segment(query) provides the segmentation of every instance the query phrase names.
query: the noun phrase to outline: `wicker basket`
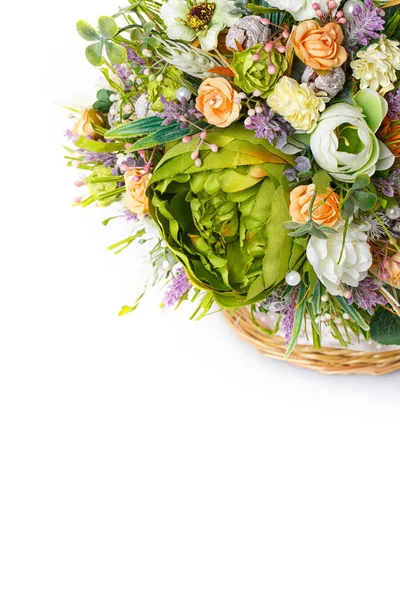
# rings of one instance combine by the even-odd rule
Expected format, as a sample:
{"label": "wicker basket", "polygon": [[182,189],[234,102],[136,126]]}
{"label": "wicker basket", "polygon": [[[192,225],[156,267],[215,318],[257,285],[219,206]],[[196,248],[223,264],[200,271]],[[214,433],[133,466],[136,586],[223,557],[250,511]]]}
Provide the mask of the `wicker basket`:
{"label": "wicker basket", "polygon": [[324,348],[317,350],[311,346],[303,345],[297,345],[291,354],[289,358],[285,358],[286,347],[283,339],[278,335],[269,335],[265,333],[254,324],[248,309],[243,308],[234,313],[224,311],[224,317],[240,338],[254,346],[260,353],[267,357],[286,361],[299,366],[325,373],[334,374],[349,374],[353,373],[377,375],[386,374],[400,369],[400,350],[393,350],[369,352],[359,351],[341,348]]}

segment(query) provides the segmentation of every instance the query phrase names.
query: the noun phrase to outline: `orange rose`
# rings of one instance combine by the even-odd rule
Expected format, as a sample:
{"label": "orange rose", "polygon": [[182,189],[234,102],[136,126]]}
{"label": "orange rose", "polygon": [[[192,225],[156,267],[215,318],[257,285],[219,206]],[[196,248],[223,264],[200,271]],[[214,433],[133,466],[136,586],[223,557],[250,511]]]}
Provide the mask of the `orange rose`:
{"label": "orange rose", "polygon": [[146,191],[151,175],[150,173],[144,173],[143,170],[133,168],[126,171],[124,174],[125,183],[126,187],[126,191],[123,197],[123,202],[130,211],[138,215],[143,215],[149,213],[149,202],[146,195]]}
{"label": "orange rose", "polygon": [[72,129],[72,133],[75,135],[90,137],[96,140],[102,137],[97,133],[96,133],[92,126],[92,123],[100,127],[104,127],[104,121],[101,115],[92,109],[84,109],[81,113],[80,117],[75,123]]}
{"label": "orange rose", "polygon": [[339,24],[331,22],[322,27],[316,22],[312,20],[302,21],[296,28],[294,28],[291,36],[291,40],[295,53],[302,62],[316,71],[327,71],[335,67],[340,67],[347,59],[347,52],[341,45],[343,41],[344,37],[342,29]]}
{"label": "orange rose", "polygon": [[213,78],[208,78],[201,83],[196,101],[196,109],[205,116],[207,122],[221,128],[229,126],[232,122],[239,118],[241,106],[239,96],[228,81],[222,77],[217,77]]}
{"label": "orange rose", "polygon": [[390,282],[392,286],[399,287],[400,285],[400,254],[399,252],[391,257],[385,260],[385,267],[390,277]]}
{"label": "orange rose", "polygon": [[[317,193],[313,207],[312,217],[316,224],[332,227],[338,221],[340,213],[340,201],[338,195],[329,187],[325,193]],[[315,192],[315,184],[301,185],[294,188],[290,194],[290,214],[293,220],[298,223],[306,223],[309,219],[308,214],[309,208]]]}

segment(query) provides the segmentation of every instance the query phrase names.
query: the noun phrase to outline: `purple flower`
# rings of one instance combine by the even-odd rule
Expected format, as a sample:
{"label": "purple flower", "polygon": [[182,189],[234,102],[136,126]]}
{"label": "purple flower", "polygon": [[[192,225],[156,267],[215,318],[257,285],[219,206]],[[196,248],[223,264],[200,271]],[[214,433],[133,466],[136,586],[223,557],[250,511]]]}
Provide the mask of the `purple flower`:
{"label": "purple flower", "polygon": [[346,39],[346,45],[348,49],[352,49],[359,45],[366,46],[371,40],[380,38],[380,33],[385,29],[384,12],[381,8],[375,6],[372,0],[365,0],[363,7],[358,4],[354,6],[351,20],[348,20],[345,27]]}
{"label": "purple flower", "polygon": [[167,126],[175,122],[181,121],[181,128],[184,128],[188,125],[181,119],[183,118],[189,121],[194,121],[202,120],[203,116],[195,107],[195,101],[191,100],[189,101],[183,98],[179,102],[173,101],[167,101],[164,96],[160,96],[160,99],[164,107],[163,111],[157,114],[157,116],[163,119],[163,125]]}
{"label": "purple flower", "polygon": [[311,162],[306,156],[300,156],[295,159],[295,166],[290,169],[285,170],[283,173],[290,182],[300,181],[301,177],[299,177],[299,173],[308,173],[311,169]]}
{"label": "purple flower", "polygon": [[349,305],[356,303],[361,308],[373,315],[374,308],[379,305],[384,305],[388,302],[386,300],[379,291],[382,284],[376,279],[372,277],[367,277],[359,283],[358,287],[354,288],[353,287],[349,288],[353,295],[348,301]]}
{"label": "purple flower", "polygon": [[282,297],[283,288],[274,292],[265,300],[259,305],[267,310],[270,310],[282,316],[281,327],[287,345],[289,344],[292,334],[294,323],[296,306],[296,302],[298,295],[298,287],[294,287],[286,296]]}
{"label": "purple flower", "polygon": [[400,87],[396,91],[389,93],[386,97],[388,104],[388,111],[387,115],[390,119],[395,120],[400,120]]}
{"label": "purple flower", "polygon": [[124,83],[126,87],[127,83],[128,82],[131,86],[131,82],[129,82],[128,81],[130,76],[132,75],[132,73],[126,64],[119,65],[115,64],[114,63],[114,68],[117,74],[121,79]]}
{"label": "purple flower", "polygon": [[391,170],[386,178],[380,177],[376,177],[372,180],[375,187],[378,193],[388,197],[400,196],[400,169],[396,168],[396,169]]}
{"label": "purple flower", "polygon": [[138,56],[132,48],[125,43],[120,44],[126,49],[127,53],[127,61],[143,66],[146,64],[144,60]]}
{"label": "purple flower", "polygon": [[281,117],[275,115],[274,111],[270,109],[267,105],[263,105],[262,112],[256,112],[255,115],[247,117],[245,124],[246,129],[255,131],[255,137],[267,139],[269,143],[274,145],[278,149],[282,149],[287,143],[287,137],[293,130],[290,124]]}
{"label": "purple flower", "polygon": [[176,270],[174,275],[172,279],[171,279],[164,295],[162,303],[165,308],[169,308],[175,306],[184,295],[191,289],[192,285],[188,279],[185,270],[180,265]]}

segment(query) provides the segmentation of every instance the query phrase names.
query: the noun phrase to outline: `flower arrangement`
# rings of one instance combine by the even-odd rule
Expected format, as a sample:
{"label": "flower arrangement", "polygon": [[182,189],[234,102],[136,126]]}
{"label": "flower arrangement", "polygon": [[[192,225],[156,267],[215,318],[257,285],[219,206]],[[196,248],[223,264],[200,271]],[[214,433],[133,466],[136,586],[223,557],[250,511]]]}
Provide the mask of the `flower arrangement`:
{"label": "flower arrangement", "polygon": [[[161,281],[166,285],[162,307],[178,307],[184,300],[194,303],[193,319],[206,315],[212,307],[233,311],[247,307],[256,326],[267,330],[262,319],[269,315],[275,325],[267,331],[285,337],[288,356],[305,332],[318,350],[328,333],[344,348],[363,338],[384,345],[400,345],[400,13],[395,9],[400,0],[383,5],[376,0],[334,0],[315,2],[308,0],[212,0],[133,0],[111,17],[101,16],[96,27],[82,20],[77,23],[78,34],[87,41],[86,58],[101,71],[103,82],[94,104],[79,111],[68,135],[74,147],[69,149],[68,163],[83,170],[84,177],[76,183],[84,191],[74,204],[116,205],[116,216],[127,220],[130,235],[110,248],[118,252],[135,242],[145,245],[154,272],[145,287]],[[122,308],[121,315],[136,309],[137,301]]]}

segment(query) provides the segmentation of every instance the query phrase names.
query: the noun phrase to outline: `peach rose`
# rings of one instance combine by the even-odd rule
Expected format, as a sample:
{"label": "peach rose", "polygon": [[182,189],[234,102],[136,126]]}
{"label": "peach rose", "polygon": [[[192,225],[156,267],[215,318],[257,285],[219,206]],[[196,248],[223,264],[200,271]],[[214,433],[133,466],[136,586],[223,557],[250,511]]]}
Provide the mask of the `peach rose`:
{"label": "peach rose", "polygon": [[390,282],[392,286],[399,287],[400,285],[400,254],[399,252],[385,260],[385,267],[390,277]]}
{"label": "peach rose", "polygon": [[230,83],[222,77],[206,78],[201,84],[198,91],[198,96],[196,100],[196,109],[203,114],[207,122],[218,127],[227,127],[234,121],[239,118],[241,106],[239,94],[232,88]]}
{"label": "peach rose", "polygon": [[138,215],[146,215],[149,211],[149,202],[146,195],[146,191],[151,175],[150,173],[145,173],[140,169],[133,168],[126,171],[124,174],[125,183],[126,187],[126,191],[123,197],[123,202],[130,211]]}
{"label": "peach rose", "polygon": [[72,133],[75,135],[90,137],[94,139],[99,139],[101,136],[93,130],[92,123],[98,126],[104,127],[104,121],[101,115],[92,109],[84,109],[81,113],[80,117],[75,123],[72,129]]}
{"label": "peach rose", "polygon": [[347,53],[343,46],[341,45],[344,39],[343,30],[339,24],[330,22],[322,27],[316,22],[312,20],[302,21],[296,28],[294,28],[290,39],[296,54],[301,61],[316,71],[327,71],[335,67],[340,67],[347,59]]}
{"label": "peach rose", "polygon": [[[338,221],[340,213],[340,201],[338,195],[329,187],[325,193],[317,193],[312,212],[313,221],[317,224],[332,227]],[[309,208],[315,192],[315,184],[301,185],[294,188],[290,194],[290,214],[293,220],[298,223],[304,223],[309,220],[308,215]]]}

